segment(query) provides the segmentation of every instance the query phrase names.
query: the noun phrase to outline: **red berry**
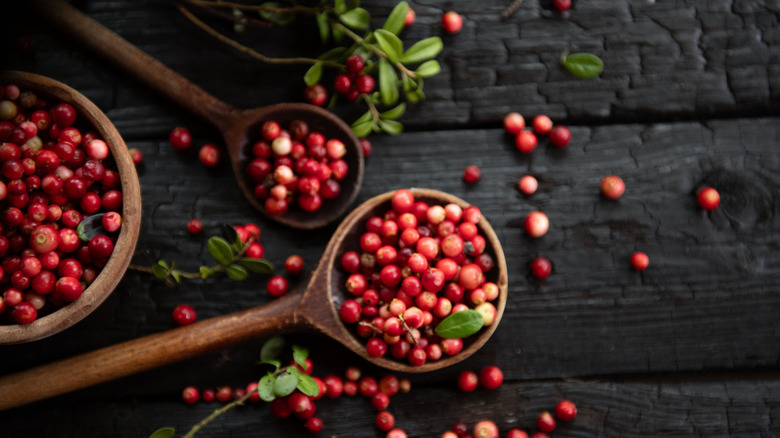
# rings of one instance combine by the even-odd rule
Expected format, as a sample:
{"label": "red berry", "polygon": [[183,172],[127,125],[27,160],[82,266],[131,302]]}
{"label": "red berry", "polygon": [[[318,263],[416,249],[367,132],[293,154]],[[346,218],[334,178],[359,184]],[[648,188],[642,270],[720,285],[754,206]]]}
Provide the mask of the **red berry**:
{"label": "red berry", "polygon": [[572,0],[553,0],[553,4],[554,6],[557,10],[562,12],[567,11],[571,8],[572,2]]}
{"label": "red berry", "polygon": [[345,74],[337,75],[334,81],[334,88],[338,93],[345,94],[349,93],[352,87],[352,81],[349,76]]}
{"label": "red berry", "polygon": [[530,175],[524,175],[518,182],[518,188],[523,194],[528,195],[534,194],[538,187],[538,182],[536,178]]}
{"label": "red berry", "polygon": [[447,33],[454,34],[458,33],[462,29],[463,23],[462,17],[458,13],[453,11],[449,11],[442,16],[442,26]]}
{"label": "red berry", "polygon": [[190,147],[192,141],[192,137],[188,129],[181,127],[175,127],[169,135],[169,141],[172,147],[177,150],[182,150],[186,149]]}
{"label": "red berry", "polygon": [[469,370],[465,370],[458,375],[457,384],[460,390],[466,392],[473,392],[478,387],[479,383],[479,379],[477,374],[473,371]]}
{"label": "red berry", "polygon": [[463,176],[464,181],[468,183],[474,183],[478,181],[481,177],[481,171],[478,166],[474,165],[470,165],[465,168]]}
{"label": "red berry", "polygon": [[577,413],[577,410],[575,404],[568,400],[561,400],[556,406],[555,410],[555,414],[558,419],[562,421],[570,421],[574,419]]}
{"label": "red berry", "polygon": [[214,167],[219,163],[221,155],[220,151],[215,145],[211,144],[204,144],[199,151],[199,159],[202,164],[208,167]]}
{"label": "red berry", "polygon": [[309,432],[316,434],[322,431],[323,427],[323,423],[321,419],[317,417],[311,417],[306,420],[305,426]]}
{"label": "red berry", "polygon": [[190,404],[194,404],[199,400],[200,396],[198,389],[192,386],[187,386],[182,392],[182,398],[185,403]]}
{"label": "red berry", "polygon": [[133,160],[134,165],[139,166],[143,161],[143,154],[141,150],[137,148],[129,148],[128,151],[130,155],[132,162]]}
{"label": "red berry", "polygon": [[536,134],[543,135],[547,134],[552,130],[553,124],[551,120],[548,116],[544,115],[538,115],[533,119],[532,124],[533,130]]}
{"label": "red berry", "polygon": [[116,212],[110,211],[103,216],[101,220],[101,224],[105,231],[110,232],[114,232],[118,231],[121,226],[122,220],[121,215]]}
{"label": "red berry", "polygon": [[367,139],[366,138],[362,138],[359,140],[364,157],[368,157],[372,152],[372,146],[371,142]]}
{"label": "red berry", "polygon": [[390,412],[386,411],[382,411],[377,414],[376,419],[376,424],[378,428],[382,431],[388,431],[392,429],[395,425],[395,421],[394,417]]}
{"label": "red berry", "polygon": [[215,397],[219,401],[225,403],[231,401],[233,398],[233,389],[228,386],[224,386],[217,388]]}
{"label": "red berry", "polygon": [[507,433],[506,438],[529,438],[528,434],[524,431],[519,429],[512,429]]}
{"label": "red berry", "polygon": [[610,175],[603,178],[601,182],[601,190],[603,195],[608,199],[615,200],[622,196],[625,190],[625,185],[621,178],[614,175]]}
{"label": "red berry", "polygon": [[346,69],[348,73],[356,74],[361,72],[365,66],[365,60],[359,55],[351,55],[346,59],[345,64]]}
{"label": "red berry", "polygon": [[483,388],[491,390],[499,388],[503,382],[503,374],[501,370],[496,366],[489,366],[482,369],[479,374],[479,385]]}
{"label": "red berry", "polygon": [[548,412],[546,411],[541,413],[537,419],[537,426],[539,430],[546,433],[554,430],[556,426],[556,422],[553,416]]}
{"label": "red berry", "polygon": [[537,238],[543,236],[548,231],[549,225],[549,221],[547,217],[544,213],[539,211],[536,211],[531,213],[526,217],[524,222],[524,226],[526,233],[533,237]]}
{"label": "red berry", "polygon": [[503,123],[506,132],[512,135],[516,135],[520,133],[526,126],[525,121],[522,115],[516,112],[508,113],[504,118]]}
{"label": "red berry", "polygon": [[191,324],[195,322],[197,318],[195,311],[190,305],[182,304],[176,307],[175,307],[172,313],[172,317],[174,322],[177,326],[183,326]]}
{"label": "red berry", "polygon": [[416,14],[413,9],[409,8],[405,17],[404,26],[408,27],[409,26],[414,23],[416,16]]}
{"label": "red berry", "polygon": [[356,78],[355,85],[356,89],[361,93],[366,94],[370,93],[374,90],[375,86],[375,81],[373,77],[369,75],[360,75]]}
{"label": "red berry", "polygon": [[12,315],[15,321],[20,324],[27,324],[33,322],[37,317],[37,310],[34,305],[29,302],[25,301],[17,304],[13,307]]}
{"label": "red berry", "polygon": [[531,153],[536,147],[538,143],[538,139],[534,133],[528,130],[523,130],[516,135],[515,139],[515,143],[517,150],[523,153]]}
{"label": "red berry", "polygon": [[187,226],[187,231],[191,234],[197,234],[201,232],[202,231],[203,225],[201,220],[196,218],[191,218],[187,223],[186,228]]}
{"label": "red berry", "polygon": [[638,271],[643,271],[648,267],[649,263],[649,257],[645,253],[641,252],[634,252],[631,257],[631,264],[634,269]]}
{"label": "red berry", "polygon": [[324,105],[328,98],[327,91],[323,85],[319,84],[313,84],[305,89],[304,93],[304,97],[306,101],[313,105],[320,106]]}
{"label": "red berry", "polygon": [[719,205],[720,201],[720,196],[716,189],[709,187],[703,187],[697,194],[697,199],[699,206],[703,209],[707,211],[711,211],[715,209]]}
{"label": "red berry", "polygon": [[299,255],[289,255],[285,261],[284,265],[285,269],[289,274],[294,275],[298,275],[303,271],[304,267],[304,262],[303,258]]}
{"label": "red berry", "polygon": [[571,139],[571,133],[569,129],[565,126],[561,125],[557,125],[553,127],[549,134],[550,141],[553,145],[557,147],[562,148],[566,147],[569,143]]}
{"label": "red berry", "polygon": [[531,274],[538,279],[542,279],[547,278],[550,274],[552,269],[552,265],[549,259],[542,257],[538,257],[533,259],[530,265]]}
{"label": "red berry", "polygon": [[499,438],[499,432],[496,424],[489,420],[484,420],[479,422],[474,426],[473,433],[473,438]]}
{"label": "red berry", "polygon": [[272,297],[276,298],[286,294],[288,290],[289,286],[287,281],[284,277],[277,275],[271,277],[268,281],[266,286],[268,294]]}

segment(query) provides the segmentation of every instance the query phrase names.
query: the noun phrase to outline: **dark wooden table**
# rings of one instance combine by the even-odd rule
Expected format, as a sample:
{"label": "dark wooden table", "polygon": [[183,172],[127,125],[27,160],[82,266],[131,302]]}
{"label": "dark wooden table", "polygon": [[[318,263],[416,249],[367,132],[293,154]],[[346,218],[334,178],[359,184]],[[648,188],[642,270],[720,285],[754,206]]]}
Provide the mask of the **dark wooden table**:
{"label": "dark wooden table", "polygon": [[[510,292],[506,313],[495,335],[476,355],[450,369],[412,377],[413,391],[393,397],[390,409],[410,437],[438,437],[456,421],[494,420],[504,435],[512,426],[534,431],[536,415],[568,397],[579,406],[576,421],[559,426],[552,436],[776,436],[780,434],[780,316],[780,218],[780,150],[780,30],[778,1],[719,0],[659,1],[576,0],[571,12],[556,13],[548,0],[526,0],[509,20],[499,18],[508,1],[410,1],[418,20],[402,34],[407,42],[438,34],[443,36],[442,73],[426,82],[426,101],[410,106],[403,120],[407,131],[398,136],[372,135],[374,151],[367,161],[366,178],[357,202],[400,187],[427,187],[447,191],[479,206],[498,232],[509,262]],[[300,253],[311,269],[336,226],[300,233],[261,218],[242,198],[227,163],[208,170],[198,162],[195,150],[176,154],[166,140],[175,125],[192,128],[196,144],[220,141],[217,133],[18,7],[4,12],[2,67],[47,75],[79,89],[109,116],[129,145],[145,153],[140,172],[144,212],[138,264],[165,258],[192,270],[209,261],[205,241],[225,224],[259,223],[267,258],[280,268],[287,255]],[[0,413],[0,436],[142,437],[167,424],[183,432],[210,413],[218,404],[185,405],[179,396],[183,387],[242,386],[261,375],[255,363],[263,340]],[[170,2],[148,0],[78,1],[83,11],[218,97],[241,108],[302,99],[304,66],[267,66],[224,47],[186,21]],[[35,343],[0,347],[0,373],[6,374],[171,328],[171,309],[182,302],[196,307],[200,320],[268,302],[263,275],[240,283],[228,280],[187,281],[174,290],[142,273],[129,271],[113,295],[93,314],[69,330]],[[310,436],[298,421],[274,419],[263,404],[236,408],[204,429],[198,436]],[[531,155],[521,155],[502,129],[501,118],[512,110],[530,117],[542,113],[571,128],[573,139],[567,150],[554,150],[545,139]],[[343,397],[318,403],[318,414],[326,424],[321,436],[379,437],[372,408],[364,399]],[[311,25],[257,31],[241,38],[258,50],[274,56],[321,53]],[[352,364],[377,377],[385,373],[325,338],[298,336],[290,339],[310,348],[317,375],[339,374]],[[504,370],[505,384],[496,391],[459,392],[454,381],[460,371],[495,364]],[[577,80],[562,69],[557,59],[565,50],[591,52],[603,58],[606,71],[597,79]],[[525,215],[536,208],[548,213],[551,229],[542,239],[528,239],[521,226]],[[610,172],[622,176],[628,189],[619,201],[600,197],[599,180]],[[704,184],[718,188],[722,204],[710,214],[697,208],[694,192]],[[466,25],[460,35],[442,35],[439,19],[449,8],[462,13]],[[553,275],[541,282],[530,277],[528,262],[539,254],[553,260]],[[539,192],[526,198],[515,189],[517,179],[528,172],[540,180]],[[650,267],[641,274],[629,268],[629,255],[638,249],[650,255]],[[32,51],[24,54],[9,48],[13,30],[32,37]],[[380,21],[390,11],[393,1],[365,1],[363,5]],[[479,164],[484,176],[475,186],[461,182],[464,167]],[[191,216],[204,220],[204,234],[190,237],[184,225]],[[334,110],[349,122],[360,112],[347,103]]]}

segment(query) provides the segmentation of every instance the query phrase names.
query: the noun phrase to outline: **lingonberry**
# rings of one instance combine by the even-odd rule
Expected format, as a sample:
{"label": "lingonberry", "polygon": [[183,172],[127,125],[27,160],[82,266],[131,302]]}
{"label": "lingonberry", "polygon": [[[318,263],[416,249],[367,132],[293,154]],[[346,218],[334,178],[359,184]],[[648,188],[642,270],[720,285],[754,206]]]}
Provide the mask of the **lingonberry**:
{"label": "lingonberry", "polygon": [[128,152],[130,155],[131,159],[135,166],[138,166],[142,164],[143,160],[143,154],[141,150],[137,148],[130,148],[129,147]]}
{"label": "lingonberry", "polygon": [[353,74],[357,74],[361,72],[365,66],[365,61],[363,57],[359,55],[351,55],[345,60],[345,65],[347,72]]}
{"label": "lingonberry", "polygon": [[543,212],[535,211],[527,215],[524,221],[524,227],[527,234],[536,238],[543,236],[548,231],[549,225],[548,217]]}
{"label": "lingonberry", "polygon": [[545,115],[539,115],[533,118],[532,124],[533,130],[536,134],[543,135],[550,133],[553,126],[553,123],[549,117]]}
{"label": "lingonberry", "polygon": [[601,191],[604,196],[609,199],[614,200],[620,198],[623,194],[625,190],[625,185],[622,179],[617,176],[613,175],[608,175],[602,179],[601,184]]}
{"label": "lingonberry", "polygon": [[211,144],[204,144],[199,151],[198,157],[200,162],[204,165],[208,167],[214,167],[219,164],[221,156],[220,150],[215,145]]}
{"label": "lingonberry", "polygon": [[113,241],[107,236],[101,234],[91,238],[88,245],[90,255],[96,259],[104,259],[109,257],[113,251],[114,247]]}
{"label": "lingonberry", "polygon": [[457,421],[459,422],[454,423],[452,427],[452,431],[456,433],[459,437],[464,437],[468,435],[469,433],[469,428],[467,424],[466,423],[462,421]]}
{"label": "lingonberry", "polygon": [[115,232],[120,228],[122,223],[122,219],[120,214],[116,212],[111,211],[104,214],[101,220],[101,223],[104,230],[110,233]]}
{"label": "lingonberry", "polygon": [[376,416],[375,421],[378,429],[382,431],[388,431],[392,429],[395,425],[395,421],[394,417],[390,412],[386,411],[380,411]]}
{"label": "lingonberry", "polygon": [[531,261],[530,266],[530,270],[532,275],[538,279],[542,279],[547,278],[550,274],[552,269],[552,265],[549,259],[545,257],[536,257]]}
{"label": "lingonberry", "polygon": [[531,153],[536,147],[538,143],[538,139],[534,133],[528,130],[522,130],[516,135],[515,140],[515,145],[518,151],[525,153]]}
{"label": "lingonberry", "polygon": [[62,129],[72,125],[75,122],[77,115],[76,111],[74,107],[67,103],[59,103],[50,110],[50,112],[52,119],[57,126]]}
{"label": "lingonberry", "polygon": [[570,130],[565,126],[561,125],[557,125],[553,127],[549,134],[550,142],[555,146],[561,148],[567,147],[571,139],[571,134]]}
{"label": "lingonberry", "polygon": [[386,353],[388,348],[386,342],[381,339],[375,337],[368,340],[366,347],[366,350],[369,356],[375,358],[383,357]]}
{"label": "lingonberry", "polygon": [[470,165],[465,168],[463,176],[463,180],[468,183],[474,183],[478,181],[481,177],[481,171],[478,166],[474,165]]}
{"label": "lingonberry", "polygon": [[287,281],[284,277],[277,275],[270,277],[266,286],[267,291],[270,296],[276,298],[284,295],[287,293],[289,286]]}
{"label": "lingonberry", "polygon": [[370,402],[373,408],[378,411],[384,411],[388,408],[390,403],[390,399],[388,395],[382,392],[377,392],[370,397]]}
{"label": "lingonberry", "polygon": [[513,429],[509,430],[506,436],[506,438],[529,438],[528,434],[524,431],[519,429]]}
{"label": "lingonberry", "polygon": [[462,266],[459,274],[458,275],[458,284],[466,290],[473,290],[480,286],[484,280],[484,275],[482,270],[477,264],[470,263]]}
{"label": "lingonberry", "polygon": [[228,386],[222,386],[217,389],[215,396],[218,401],[225,403],[231,401],[233,398],[233,389]]}
{"label": "lingonberry", "polygon": [[320,84],[314,84],[307,87],[304,92],[304,97],[306,101],[313,105],[320,106],[324,105],[328,98],[327,90]]}
{"label": "lingonberry", "polygon": [[368,376],[364,376],[358,380],[358,390],[361,395],[365,397],[370,397],[378,392],[378,383],[374,377]]}
{"label": "lingonberry", "polygon": [[490,390],[496,389],[502,385],[503,381],[503,374],[501,370],[497,366],[491,365],[493,366],[488,366],[482,369],[479,374],[479,383],[480,387]]}
{"label": "lingonberry", "polygon": [[499,433],[497,425],[493,422],[489,420],[482,420],[475,424],[473,431],[473,438],[499,438]]}
{"label": "lingonberry", "polygon": [[280,419],[289,417],[292,413],[292,409],[288,406],[288,397],[278,397],[269,403],[269,407],[271,412],[273,416]]}
{"label": "lingonberry", "polygon": [[308,431],[315,434],[321,432],[323,428],[323,423],[321,419],[317,417],[311,417],[306,420],[305,425]]}
{"label": "lingonberry", "polygon": [[339,93],[343,94],[347,94],[350,90],[352,86],[352,81],[349,76],[345,74],[337,75],[334,81],[334,89]]}
{"label": "lingonberry", "polygon": [[371,93],[375,87],[375,81],[373,77],[369,75],[365,74],[361,74],[356,78],[355,82],[355,86],[358,92],[365,94]]}
{"label": "lingonberry", "polygon": [[563,12],[567,11],[571,8],[572,4],[572,0],[553,0],[553,4],[556,10]]}
{"label": "lingonberry", "polygon": [[478,375],[473,371],[469,370],[465,370],[460,373],[457,380],[457,385],[460,390],[466,392],[473,392],[478,387],[479,381]]}
{"label": "lingonberry", "polygon": [[538,416],[537,421],[537,426],[539,430],[546,433],[551,432],[555,429],[556,423],[555,419],[549,411],[544,411]]}
{"label": "lingonberry", "polygon": [[360,138],[359,141],[361,146],[362,152],[364,157],[368,157],[372,152],[372,143],[366,138]]}
{"label": "lingonberry", "polygon": [[697,196],[697,201],[699,205],[702,209],[707,211],[711,211],[717,208],[720,202],[720,196],[717,190],[711,187],[705,187],[698,191]]}
{"label": "lingonberry", "polygon": [[191,234],[197,234],[201,232],[203,228],[203,225],[201,220],[197,218],[193,218],[188,221],[186,225],[187,231]]}
{"label": "lingonberry", "polygon": [[561,400],[556,406],[555,410],[555,414],[558,420],[565,421],[571,421],[576,417],[577,411],[575,404],[568,400]]}
{"label": "lingonberry", "polygon": [[506,132],[512,135],[517,135],[526,127],[525,120],[522,115],[516,112],[511,112],[504,117],[503,122],[504,127]]}
{"label": "lingonberry", "polygon": [[630,261],[633,268],[638,271],[644,271],[648,267],[649,263],[649,258],[646,253],[640,252],[636,252],[632,254]]}
{"label": "lingonberry", "polygon": [[523,194],[528,195],[535,193],[538,187],[538,182],[536,178],[530,175],[524,175],[518,182],[518,188]]}
{"label": "lingonberry", "polygon": [[37,317],[37,310],[34,305],[29,302],[24,301],[17,304],[13,307],[12,315],[15,321],[20,324],[27,324],[33,322]]}
{"label": "lingonberry", "polygon": [[285,269],[289,274],[294,275],[298,275],[303,271],[304,267],[304,259],[299,255],[295,254],[287,257],[284,264]]}
{"label": "lingonberry", "polygon": [[78,279],[71,277],[61,277],[56,281],[54,294],[55,292],[59,298],[67,302],[73,301],[82,295],[83,289],[81,284]]}
{"label": "lingonberry", "polygon": [[181,127],[175,127],[169,135],[169,141],[172,147],[177,150],[183,150],[189,148],[192,142],[192,137],[190,132],[187,128]]}
{"label": "lingonberry", "polygon": [[183,326],[191,324],[195,322],[197,318],[195,310],[190,306],[185,304],[181,304],[174,308],[172,312],[172,316],[174,323],[178,326]]}
{"label": "lingonberry", "polygon": [[40,225],[33,230],[30,236],[30,245],[37,253],[41,254],[56,250],[60,242],[60,235],[51,225]]}
{"label": "lingonberry", "polygon": [[200,397],[200,393],[199,393],[198,389],[192,386],[188,386],[183,389],[182,394],[182,398],[185,403],[189,404],[193,404],[197,403]]}
{"label": "lingonberry", "polygon": [[458,13],[453,11],[450,11],[445,13],[442,17],[442,27],[447,33],[454,34],[458,33],[462,29],[463,23],[462,17]]}
{"label": "lingonberry", "polygon": [[497,310],[493,304],[489,301],[485,301],[475,307],[474,310],[480,314],[483,318],[483,326],[489,326],[496,322],[497,316]]}

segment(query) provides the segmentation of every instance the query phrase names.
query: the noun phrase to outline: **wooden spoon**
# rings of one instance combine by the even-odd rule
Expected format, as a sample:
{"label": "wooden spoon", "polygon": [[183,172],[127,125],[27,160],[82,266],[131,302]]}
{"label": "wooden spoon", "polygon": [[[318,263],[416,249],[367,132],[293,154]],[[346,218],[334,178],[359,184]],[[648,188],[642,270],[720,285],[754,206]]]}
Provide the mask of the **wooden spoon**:
{"label": "wooden spoon", "polygon": [[[222,134],[240,190],[253,207],[271,219],[295,228],[304,229],[320,228],[331,223],[343,215],[356,198],[363,181],[364,162],[360,143],[346,123],[330,112],[319,107],[303,103],[285,103],[250,109],[238,109],[216,98],[134,46],[110,30],[68,4],[58,0],[33,0],[32,4],[39,15],[84,46],[99,54],[161,94],[166,96],[194,114],[216,126]],[[349,174],[341,182],[341,192],[337,198],[323,202],[322,207],[314,213],[306,212],[292,205],[283,215],[270,215],[254,195],[253,187],[246,176],[246,166],[252,158],[251,143],[260,139],[260,128],[265,121],[276,120],[283,128],[295,119],[307,121],[311,131],[319,131],[327,138],[337,138],[346,145],[347,153],[344,158],[349,166]]]}
{"label": "wooden spoon", "polygon": [[[186,359],[268,335],[304,331],[320,333],[334,339],[372,363],[397,372],[417,373],[431,371],[452,365],[467,358],[484,345],[496,329],[506,305],[508,276],[505,258],[499,240],[487,220],[482,218],[478,224],[481,234],[486,238],[486,251],[494,258],[495,266],[486,277],[498,285],[500,293],[496,303],[497,314],[496,321],[476,334],[465,339],[462,352],[417,367],[389,358],[372,358],[366,353],[365,339],[358,337],[354,329],[343,324],[337,313],[342,302],[350,297],[343,288],[348,274],[340,268],[340,257],[344,252],[359,249],[359,237],[365,230],[365,222],[370,217],[383,214],[391,208],[392,191],[370,199],[353,210],[338,227],[306,284],[285,296],[266,304],[232,314],[216,317],[172,330],[132,340],[61,361],[0,378],[0,410],[17,406]],[[459,198],[439,191],[424,189],[412,189],[416,200],[442,205],[453,203],[466,207],[467,203]]]}

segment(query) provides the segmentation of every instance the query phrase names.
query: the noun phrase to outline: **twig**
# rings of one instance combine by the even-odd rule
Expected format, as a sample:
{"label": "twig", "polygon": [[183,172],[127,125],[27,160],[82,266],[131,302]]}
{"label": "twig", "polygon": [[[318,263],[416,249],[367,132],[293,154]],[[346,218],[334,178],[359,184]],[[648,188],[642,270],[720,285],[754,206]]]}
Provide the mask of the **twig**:
{"label": "twig", "polygon": [[194,426],[182,437],[185,438],[191,438],[201,429],[220,415],[232,408],[239,405],[243,405],[244,402],[249,399],[250,396],[256,392],[256,390],[247,392],[244,396],[228,404],[221,408],[214,411],[210,415]]}
{"label": "twig", "polygon": [[511,4],[504,9],[501,13],[501,17],[502,19],[506,19],[510,17],[518,10],[521,5],[523,1],[524,0],[513,0]]}
{"label": "twig", "polygon": [[[361,37],[353,32],[347,27],[341,24],[333,21],[332,25],[339,28],[341,31],[352,39],[370,50],[380,57],[389,60],[389,59],[386,53],[375,46],[365,44],[365,40]],[[399,71],[403,74],[413,79],[417,77],[416,73],[408,69],[400,62],[393,63]]]}
{"label": "twig", "polygon": [[253,18],[245,15],[238,16],[234,14],[223,12],[207,5],[202,2],[195,0],[175,0],[175,1],[189,4],[209,14],[224,20],[232,22],[236,24],[244,25],[246,24],[264,27],[272,27],[271,23]]}

